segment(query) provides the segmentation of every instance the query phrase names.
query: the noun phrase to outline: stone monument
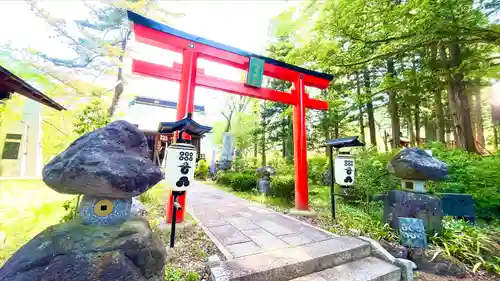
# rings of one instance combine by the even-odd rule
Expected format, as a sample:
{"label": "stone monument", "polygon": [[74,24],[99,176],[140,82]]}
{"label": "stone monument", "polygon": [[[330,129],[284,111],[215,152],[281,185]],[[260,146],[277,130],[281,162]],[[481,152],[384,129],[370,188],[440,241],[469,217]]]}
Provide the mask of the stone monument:
{"label": "stone monument", "polygon": [[141,216],[131,216],[132,198],[148,190],[162,179],[162,172],[148,158],[148,148],[145,136],[135,126],[124,121],[116,121],[100,129],[85,135],[78,139],[46,165],[43,171],[43,180],[51,188],[58,192],[68,194],[83,194],[79,212],[80,217],[69,222],[48,227],[19,249],[5,264],[0,270],[0,281],[19,281],[23,280],[38,281],[47,280],[70,281],[74,280],[89,281],[116,281],[120,280],[151,281],[164,280],[164,269],[166,258],[165,247],[159,238],[152,232],[147,219]]}
{"label": "stone monument", "polygon": [[231,133],[226,132],[223,134],[222,145],[222,149],[220,159],[220,169],[224,170],[228,170],[231,169],[231,165],[233,158],[234,143],[234,139]]}
{"label": "stone monument", "polygon": [[[402,190],[393,190],[388,193],[385,200],[384,217],[385,221],[390,223],[393,229],[399,230],[400,226],[399,221],[399,217],[422,219],[426,230],[433,232],[439,232],[441,229],[441,223],[443,216],[443,211],[441,199],[424,193],[427,191],[423,187],[415,189],[416,185],[404,185]],[[430,180],[436,181],[446,179],[448,174],[448,170],[447,165],[429,154],[428,152],[418,148],[404,148],[390,162],[387,168],[389,172],[402,179],[402,182],[414,181],[423,182]]]}

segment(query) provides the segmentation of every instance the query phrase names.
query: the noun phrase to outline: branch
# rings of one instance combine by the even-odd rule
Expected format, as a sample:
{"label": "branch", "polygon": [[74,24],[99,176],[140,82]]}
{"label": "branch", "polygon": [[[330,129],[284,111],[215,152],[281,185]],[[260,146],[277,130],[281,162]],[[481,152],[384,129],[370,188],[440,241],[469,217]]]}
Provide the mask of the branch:
{"label": "branch", "polygon": [[69,135],[65,133],[58,128],[53,124],[45,120],[41,120],[44,122],[52,126],[53,127],[62,134],[66,136],[67,136]]}

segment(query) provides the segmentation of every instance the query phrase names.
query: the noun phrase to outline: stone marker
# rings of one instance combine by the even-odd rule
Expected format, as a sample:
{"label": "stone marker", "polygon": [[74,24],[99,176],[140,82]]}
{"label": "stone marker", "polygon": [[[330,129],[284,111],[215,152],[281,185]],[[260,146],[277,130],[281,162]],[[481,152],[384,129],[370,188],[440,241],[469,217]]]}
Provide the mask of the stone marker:
{"label": "stone marker", "polygon": [[430,155],[424,150],[417,148],[407,148],[401,150],[390,162],[387,167],[388,171],[397,177],[402,179],[417,180],[432,180],[437,181],[446,179],[448,174],[448,166],[443,162]]}
{"label": "stone marker", "polygon": [[433,232],[440,232],[442,224],[443,212],[441,200],[439,198],[429,195],[395,190],[391,190],[387,195],[384,207],[384,221],[390,223],[391,227],[396,230],[400,230],[398,217],[417,218],[422,219],[426,230]]}
{"label": "stone marker", "polygon": [[408,218],[404,218],[400,217],[399,220],[400,228],[399,228],[401,243],[402,245],[407,246],[411,248],[427,248],[427,237],[422,219]]}
{"label": "stone marker", "polygon": [[166,250],[160,239],[152,233],[148,221],[140,216],[128,220],[119,227],[109,226],[88,225],[82,224],[77,220],[49,227],[34,238],[17,251],[5,264],[0,270],[0,281],[40,281],[44,280],[71,281],[75,280],[90,281],[129,281],[163,280]]}
{"label": "stone marker", "polygon": [[276,174],[276,170],[273,167],[269,166],[264,166],[259,168],[255,171],[260,175],[261,179],[260,177],[258,184],[259,192],[264,194],[268,194],[270,190],[270,182],[271,176]]}
{"label": "stone marker", "polygon": [[452,216],[458,218],[463,218],[473,223],[475,219],[475,213],[474,202],[471,194],[461,194],[443,193],[442,196],[442,202],[444,214],[446,216]]}

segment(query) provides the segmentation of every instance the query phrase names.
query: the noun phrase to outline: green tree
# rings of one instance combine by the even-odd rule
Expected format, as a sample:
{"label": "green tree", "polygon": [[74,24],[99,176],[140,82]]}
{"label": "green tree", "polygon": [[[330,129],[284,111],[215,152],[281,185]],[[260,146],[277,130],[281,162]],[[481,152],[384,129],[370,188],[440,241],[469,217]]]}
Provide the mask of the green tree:
{"label": "green tree", "polygon": [[[63,19],[53,17],[50,12],[42,8],[36,0],[26,0],[36,15],[44,20],[52,27],[55,34],[74,52],[74,56],[70,58],[55,57],[36,51],[34,53],[45,60],[51,62],[56,66],[73,69],[79,69],[91,74],[97,79],[102,75],[116,75],[116,79],[111,87],[113,91],[112,99],[109,109],[109,117],[114,114],[118,102],[124,90],[125,80],[123,73],[123,64],[128,40],[132,31],[126,15],[128,9],[162,21],[167,21],[172,17],[180,15],[167,12],[159,6],[157,0],[128,0],[89,2],[84,2],[91,16],[84,20],[76,20],[69,22]],[[78,32],[72,31],[75,26]]]}

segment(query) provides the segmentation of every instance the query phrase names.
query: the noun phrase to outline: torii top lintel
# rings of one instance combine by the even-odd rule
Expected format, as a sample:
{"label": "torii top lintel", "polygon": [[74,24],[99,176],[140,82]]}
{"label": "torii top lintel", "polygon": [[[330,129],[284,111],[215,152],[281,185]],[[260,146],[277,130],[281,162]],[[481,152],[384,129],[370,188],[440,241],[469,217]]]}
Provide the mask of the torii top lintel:
{"label": "torii top lintel", "polygon": [[[264,61],[264,75],[282,80],[294,82],[300,74],[305,85],[322,89],[326,89],[333,78],[332,75],[306,69],[273,59],[255,54],[207,39],[178,30],[135,13],[128,10],[128,19],[134,23],[134,32],[136,40],[143,43],[177,52],[181,52],[186,49],[195,47],[198,57],[247,71],[249,66],[250,58],[257,58]],[[179,81],[180,73],[176,73],[173,68],[134,59],[132,67],[133,72],[155,77]],[[199,74],[196,83],[201,86],[212,88],[214,84],[225,83],[224,90],[234,93],[241,93],[240,83]],[[255,90],[255,94],[251,88],[245,90],[248,96],[260,98],[262,92],[266,92],[267,99],[291,104],[295,103],[289,94],[264,88]],[[328,106],[325,102],[306,97],[305,106],[309,108],[326,110]]]}

